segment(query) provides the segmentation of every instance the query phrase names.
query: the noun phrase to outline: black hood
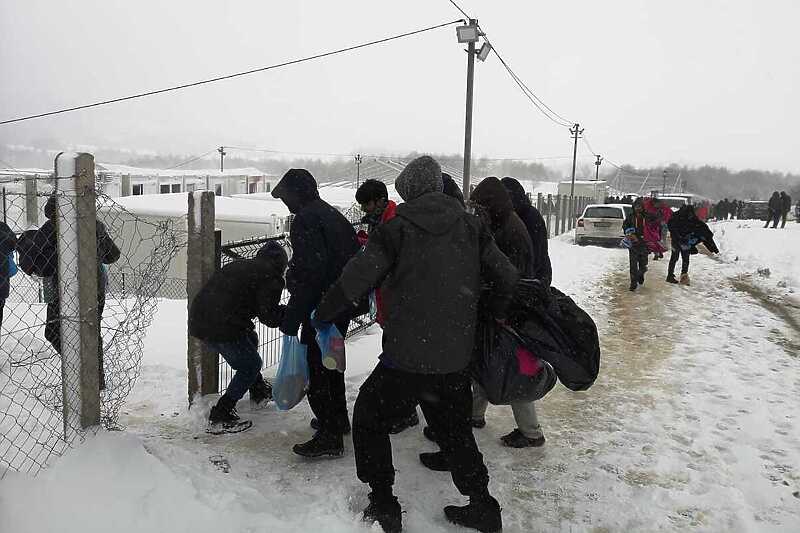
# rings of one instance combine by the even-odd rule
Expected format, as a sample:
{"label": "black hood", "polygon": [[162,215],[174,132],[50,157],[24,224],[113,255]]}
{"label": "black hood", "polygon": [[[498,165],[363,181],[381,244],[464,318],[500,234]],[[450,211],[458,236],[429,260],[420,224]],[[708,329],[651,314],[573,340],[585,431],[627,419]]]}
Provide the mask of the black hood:
{"label": "black hood", "polygon": [[509,194],[498,178],[494,177],[487,177],[478,184],[470,196],[470,200],[487,210],[491,218],[492,225],[496,226],[502,223],[514,210],[511,199]]}
{"label": "black hood", "polygon": [[458,220],[465,215],[463,208],[456,199],[441,192],[430,192],[407,202],[398,205],[396,216],[403,218],[433,235],[441,235],[447,233]]}
{"label": "black hood", "polygon": [[319,198],[317,183],[311,173],[305,169],[289,169],[272,191],[271,195],[275,198],[281,199],[291,212],[295,214],[299,212],[302,207]]}
{"label": "black hood", "polygon": [[532,205],[530,200],[523,187],[519,181],[511,177],[504,177],[501,182],[510,195],[514,210],[518,213],[526,208]]}
{"label": "black hood", "polygon": [[465,208],[465,204],[463,194],[459,186],[449,174],[442,173],[443,189],[443,193],[456,199]]}
{"label": "black hood", "polygon": [[286,269],[288,262],[288,256],[284,247],[275,241],[269,241],[259,249],[256,255],[257,260],[266,262],[276,267],[276,271],[282,272]]}

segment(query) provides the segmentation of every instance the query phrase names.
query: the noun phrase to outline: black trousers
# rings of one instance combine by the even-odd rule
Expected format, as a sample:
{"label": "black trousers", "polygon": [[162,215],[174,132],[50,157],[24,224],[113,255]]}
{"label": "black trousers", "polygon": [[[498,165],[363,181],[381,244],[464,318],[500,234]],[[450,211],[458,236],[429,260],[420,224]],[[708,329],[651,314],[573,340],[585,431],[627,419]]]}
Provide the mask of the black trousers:
{"label": "black trousers", "polygon": [[431,428],[440,436],[438,442],[449,463],[454,484],[463,495],[476,495],[487,491],[489,478],[487,470],[472,433],[470,422],[472,407],[471,381],[468,371],[449,374],[416,374],[390,368],[380,362],[362,386],[354,407],[353,437],[357,474],[360,480],[373,486],[393,485],[395,476],[389,432],[390,423],[405,415],[418,402]]}
{"label": "black trousers", "polygon": [[629,249],[629,259],[631,284],[638,283],[640,276],[643,276],[647,270],[648,260],[648,250],[646,246],[637,246]]}
{"label": "black trousers", "polygon": [[690,258],[690,254],[689,249],[685,250],[678,248],[672,247],[671,254],[669,262],[668,271],[668,275],[674,275],[675,266],[676,266],[679,255],[682,261],[681,274],[687,274],[689,270]]}
{"label": "black trousers", "polygon": [[321,350],[314,339],[308,339],[307,344],[307,357],[310,371],[309,388],[307,395],[309,404],[314,415],[320,424],[320,428],[324,431],[337,434],[342,434],[348,419],[344,374],[338,371],[326,369],[322,364]]}

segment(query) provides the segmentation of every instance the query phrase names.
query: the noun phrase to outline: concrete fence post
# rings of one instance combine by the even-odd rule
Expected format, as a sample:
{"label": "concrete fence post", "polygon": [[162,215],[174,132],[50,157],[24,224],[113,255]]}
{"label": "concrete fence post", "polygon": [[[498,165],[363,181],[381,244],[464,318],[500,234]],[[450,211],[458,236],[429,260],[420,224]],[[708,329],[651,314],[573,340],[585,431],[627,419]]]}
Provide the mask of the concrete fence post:
{"label": "concrete fence post", "polygon": [[576,197],[570,195],[568,203],[568,225],[567,229],[572,230],[574,226],[574,217]]}
{"label": "concrete fence post", "polygon": [[131,178],[129,174],[121,175],[120,188],[120,197],[127,197],[132,195]]}
{"label": "concrete fence post", "polygon": [[556,196],[555,211],[556,211],[555,216],[555,225],[554,236],[558,236],[560,233],[560,225],[562,214],[562,198],[561,194]]}
{"label": "concrete fence post", "polygon": [[[191,305],[194,298],[211,277],[217,268],[217,259],[215,231],[215,196],[213,191],[188,193],[188,205],[187,280],[187,305]],[[207,349],[201,341],[189,335],[187,350],[188,376],[188,397],[190,406],[196,394],[204,395],[217,393],[219,389],[219,367],[218,354]]]}
{"label": "concrete fence post", "polygon": [[551,233],[552,224],[551,220],[552,212],[552,195],[548,193],[546,200],[546,210],[545,221],[548,240],[552,236]]}
{"label": "concrete fence post", "polygon": [[60,153],[55,159],[56,181],[57,233],[61,344],[62,386],[65,440],[70,441],[72,432],[100,424],[100,379],[99,352],[98,281],[95,174],[94,157],[87,153]]}
{"label": "concrete fence post", "polygon": [[542,213],[543,196],[542,193],[538,193],[537,196],[536,207],[540,214]]}
{"label": "concrete fence post", "polygon": [[567,205],[567,195],[562,196],[561,207],[560,234],[566,233],[566,226],[567,210],[568,212]]}
{"label": "concrete fence post", "polygon": [[28,228],[34,228],[39,226],[39,211],[37,189],[38,176],[27,176],[25,179],[25,202],[26,220]]}

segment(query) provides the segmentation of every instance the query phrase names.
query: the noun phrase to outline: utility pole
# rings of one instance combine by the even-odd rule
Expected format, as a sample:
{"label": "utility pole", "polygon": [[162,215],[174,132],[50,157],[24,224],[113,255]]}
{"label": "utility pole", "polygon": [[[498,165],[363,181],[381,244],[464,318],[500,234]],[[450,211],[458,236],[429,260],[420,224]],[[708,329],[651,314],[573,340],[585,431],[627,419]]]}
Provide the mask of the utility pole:
{"label": "utility pole", "polygon": [[664,196],[666,189],[667,169],[664,169],[662,173],[663,180],[662,187],[662,196],[663,194]]}
{"label": "utility pole", "polygon": [[583,132],[584,130],[580,128],[579,123],[575,123],[573,127],[569,131],[573,134],[574,140],[574,147],[573,158],[572,173],[571,184],[570,197],[574,197],[575,172],[576,170],[577,144],[579,137]]}
{"label": "utility pole", "polygon": [[355,157],[355,162],[357,166],[357,189],[360,185],[360,165],[362,161],[362,156],[358,153]]}
{"label": "utility pole", "polygon": [[599,181],[599,169],[603,159],[601,155],[596,155],[596,162],[594,163],[596,167],[596,181]]}
{"label": "utility pole", "polygon": [[[464,162],[463,181],[463,194],[465,202],[469,199],[470,191],[471,144],[472,132],[473,98],[474,71],[475,55],[476,55],[475,42],[472,41],[468,43],[466,102],[465,133]],[[477,19],[470,19],[469,25],[477,27],[478,23]]]}
{"label": "utility pole", "polygon": [[220,146],[217,150],[219,152],[220,156],[220,172],[223,173],[224,171],[224,165],[223,161],[226,154],[225,149],[224,151],[224,146]]}

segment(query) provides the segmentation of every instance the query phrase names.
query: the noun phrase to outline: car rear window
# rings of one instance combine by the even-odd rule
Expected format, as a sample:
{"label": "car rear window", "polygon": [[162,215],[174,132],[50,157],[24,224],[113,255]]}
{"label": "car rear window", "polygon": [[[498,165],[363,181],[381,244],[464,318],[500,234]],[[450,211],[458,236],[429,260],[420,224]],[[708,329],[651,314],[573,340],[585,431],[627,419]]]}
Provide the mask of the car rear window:
{"label": "car rear window", "polygon": [[584,215],[585,218],[604,218],[623,219],[623,213],[621,209],[617,207],[588,207]]}
{"label": "car rear window", "polygon": [[671,208],[680,208],[687,204],[689,200],[682,198],[663,198],[662,196],[661,200],[665,203]]}

